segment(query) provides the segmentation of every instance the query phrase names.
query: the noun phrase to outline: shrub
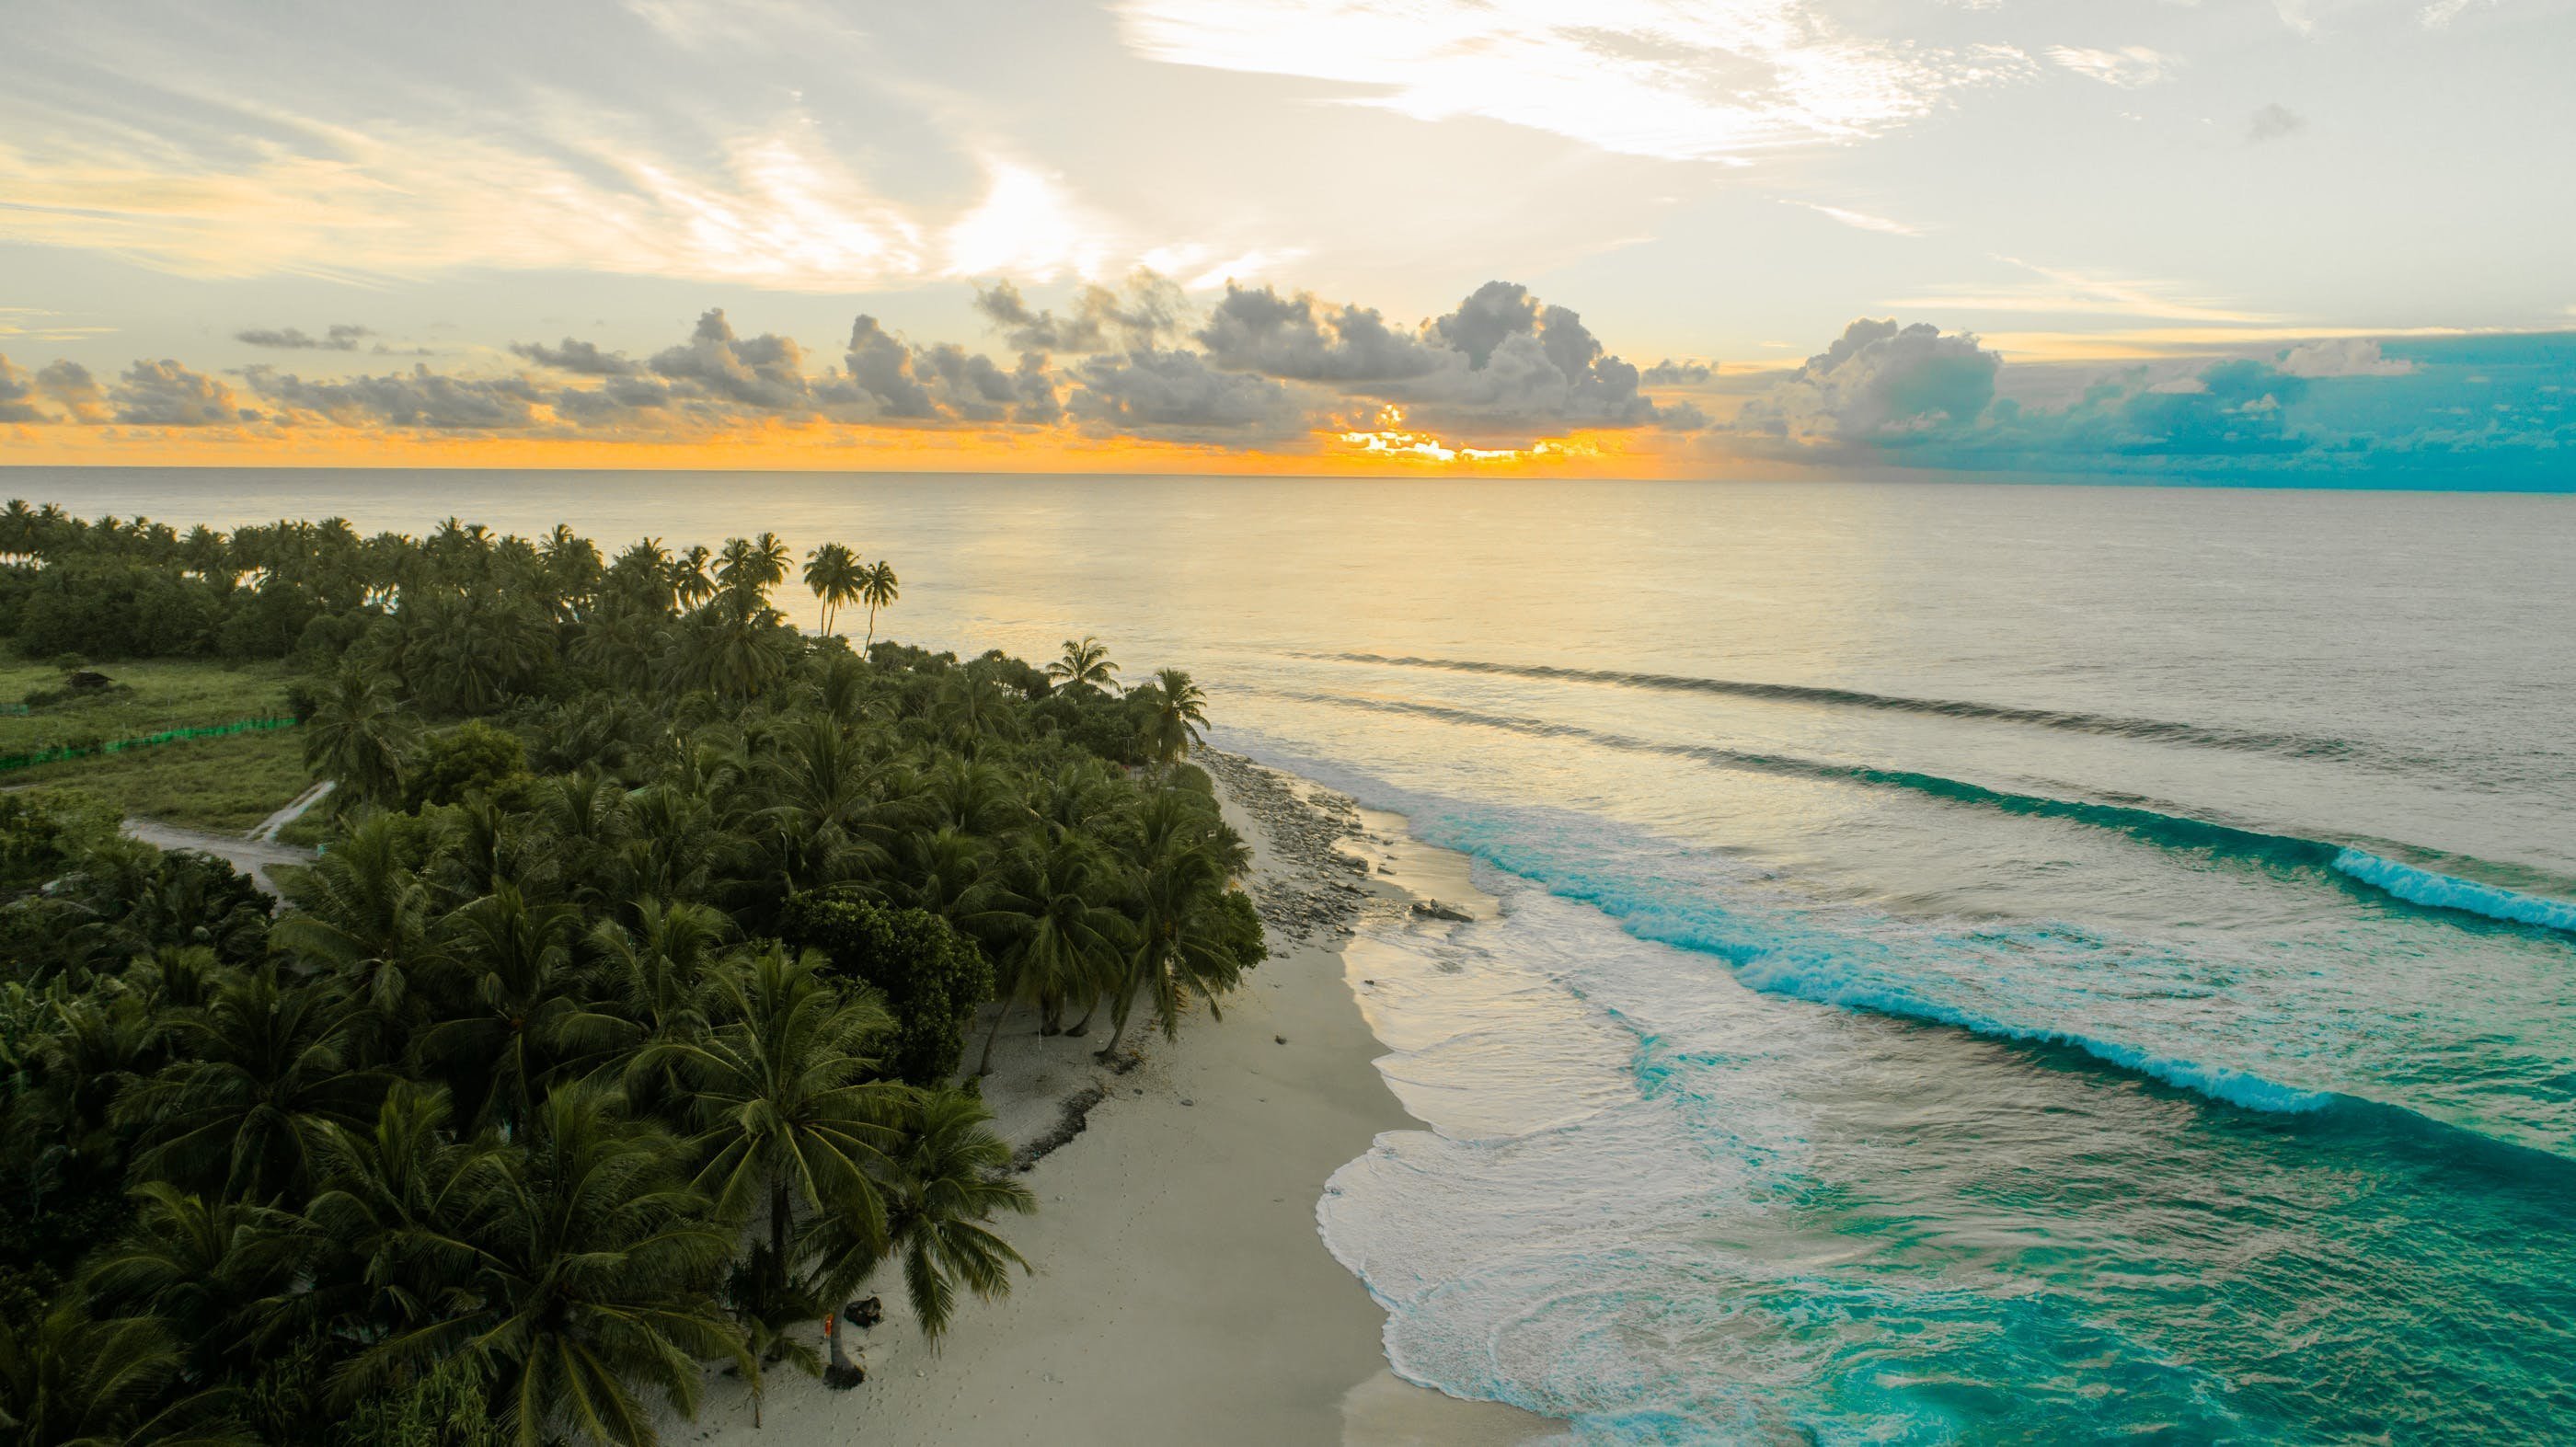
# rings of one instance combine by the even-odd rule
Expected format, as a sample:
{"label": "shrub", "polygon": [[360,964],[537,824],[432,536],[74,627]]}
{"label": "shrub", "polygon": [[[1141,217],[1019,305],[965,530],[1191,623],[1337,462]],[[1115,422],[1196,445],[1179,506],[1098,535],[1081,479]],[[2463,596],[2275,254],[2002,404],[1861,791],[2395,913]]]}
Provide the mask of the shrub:
{"label": "shrub", "polygon": [[993,970],[978,947],[935,914],[912,908],[890,908],[863,900],[802,894],[791,897],[782,917],[781,933],[791,944],[825,953],[833,974],[868,984],[883,994],[897,1027],[885,1064],[890,1073],[913,1085],[936,1086],[954,1075],[962,1058],[967,1027],[975,1008],[993,997]]}

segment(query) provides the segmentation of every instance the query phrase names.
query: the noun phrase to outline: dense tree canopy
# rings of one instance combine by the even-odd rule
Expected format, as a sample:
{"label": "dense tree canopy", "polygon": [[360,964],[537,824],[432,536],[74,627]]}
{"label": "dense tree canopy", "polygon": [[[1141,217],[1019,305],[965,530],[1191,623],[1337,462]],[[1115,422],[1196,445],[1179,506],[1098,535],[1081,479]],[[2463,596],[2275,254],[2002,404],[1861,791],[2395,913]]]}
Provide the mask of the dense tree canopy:
{"label": "dense tree canopy", "polygon": [[[991,1025],[1080,1033],[1105,1013],[1114,1051],[1138,1018],[1165,1030],[1264,957],[1259,928],[1234,882],[1248,859],[1186,755],[1206,717],[1200,692],[1176,670],[1122,693],[1105,647],[1086,637],[1053,668],[801,633],[769,602],[796,562],[773,534],[677,552],[650,538],[609,554],[565,528],[528,541],[451,520],[420,539],[298,521],[225,533],[11,506],[0,513],[0,627],[22,652],[289,659],[309,766],[335,784],[330,844],[310,865],[278,869],[279,905],[215,859],[136,844],[76,804],[0,795],[0,1420],[16,1440],[452,1444],[652,1441],[657,1411],[693,1411],[708,1366],[762,1374],[809,1358],[784,1333],[888,1265],[932,1333],[952,1328],[961,1299],[1006,1291],[1022,1263],[997,1221],[1033,1205],[960,1066],[977,1009],[998,1000]],[[802,577],[824,611],[894,602],[894,572],[835,543],[808,554]]]}

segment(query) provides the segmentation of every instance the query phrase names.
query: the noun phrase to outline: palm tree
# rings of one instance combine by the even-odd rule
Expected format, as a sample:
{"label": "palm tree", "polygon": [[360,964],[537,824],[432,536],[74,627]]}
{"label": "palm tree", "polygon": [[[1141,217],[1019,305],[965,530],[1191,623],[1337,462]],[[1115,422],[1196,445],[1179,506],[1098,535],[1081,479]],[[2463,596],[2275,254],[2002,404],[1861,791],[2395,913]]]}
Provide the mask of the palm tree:
{"label": "palm tree", "polygon": [[324,1123],[360,1120],[389,1079],[383,1072],[352,1067],[347,1009],[321,985],[286,985],[275,962],[226,981],[207,1008],[180,1012],[170,1028],[173,1061],[118,1100],[118,1117],[144,1126],[144,1148],[134,1165],[140,1176],[199,1182],[228,1196],[263,1201],[310,1181],[316,1136]]}
{"label": "palm tree", "polygon": [[1090,634],[1079,640],[1066,639],[1060,658],[1047,664],[1046,675],[1064,688],[1108,688],[1119,666],[1109,659],[1107,647]]}
{"label": "palm tree", "polygon": [[456,910],[447,923],[450,973],[464,973],[456,1011],[418,1036],[419,1055],[460,1087],[460,1097],[479,1101],[478,1118],[514,1128],[529,1120],[549,1081],[603,1063],[609,1052],[636,1039],[635,1027],[590,999],[571,946],[580,921],[571,905],[530,902],[518,886],[503,880],[490,893]]}
{"label": "palm tree", "polygon": [[399,798],[404,757],[417,731],[416,720],[400,711],[383,676],[352,669],[339,673],[303,728],[305,765],[334,781],[342,792],[339,803],[387,803]]}
{"label": "palm tree", "polygon": [[859,579],[857,598],[868,606],[868,628],[863,650],[872,647],[877,612],[882,608],[891,606],[900,596],[900,582],[889,562],[882,560],[867,566]]}
{"label": "palm tree", "polygon": [[757,1381],[758,1366],[713,1298],[713,1284],[732,1248],[732,1235],[709,1216],[709,1202],[681,1177],[679,1145],[665,1131],[621,1118],[609,1092],[574,1084],[554,1090],[530,1119],[523,1149],[493,1153],[459,1175],[446,1221],[403,1222],[395,1211],[391,1230],[440,1283],[428,1318],[393,1333],[358,1358],[340,1385],[350,1399],[402,1383],[461,1353],[483,1362],[502,1424],[522,1447],[539,1447],[565,1433],[635,1447],[659,1441],[641,1391],[656,1390],[682,1417],[694,1417],[703,1378],[699,1362],[722,1359]]}
{"label": "palm tree", "polygon": [[167,1322],[206,1368],[240,1348],[252,1333],[262,1300],[286,1286],[298,1270],[305,1249],[292,1214],[261,1205],[219,1198],[211,1203],[168,1182],[147,1181],[132,1193],[140,1204],[132,1233],[89,1264],[84,1280],[94,1304],[152,1315]]}
{"label": "palm tree", "polygon": [[740,1216],[765,1197],[770,1301],[790,1298],[792,1211],[796,1200],[861,1240],[885,1239],[883,1181],[892,1171],[891,1155],[900,1145],[905,1087],[872,1080],[871,1040],[892,1026],[881,1007],[865,996],[847,1000],[820,972],[821,956],[771,946],[716,976],[707,1009],[714,1028],[701,1040],[669,1042],[649,1054],[675,1063],[694,1089],[703,1130],[695,1142],[706,1158],[696,1182],[728,1212]]}
{"label": "palm tree", "polygon": [[1181,1010],[1192,995],[1207,999],[1214,1012],[1217,996],[1237,983],[1241,970],[1262,958],[1259,930],[1246,899],[1228,885],[1249,863],[1249,851],[1217,815],[1211,801],[1183,790],[1166,788],[1149,798],[1122,849],[1128,867],[1136,944],[1115,1011],[1115,1030],[1101,1057],[1112,1057],[1127,1027],[1138,994],[1150,994],[1157,1019],[1167,1036],[1175,1032]]}
{"label": "palm tree", "polygon": [[1083,991],[1095,999],[1106,986],[1129,938],[1126,921],[1103,901],[1107,886],[1086,840],[1070,837],[1025,846],[1013,856],[995,905],[1003,942],[996,958],[998,1003],[977,1068],[978,1076],[989,1073],[991,1052],[1011,1004],[1025,1001],[1042,1009],[1042,1033],[1054,1034],[1063,1001],[1070,992]]}
{"label": "palm tree", "polygon": [[[980,1100],[963,1092],[943,1089],[921,1093],[899,1155],[889,1214],[891,1254],[900,1260],[908,1298],[925,1335],[935,1343],[952,1321],[960,1287],[987,1301],[1009,1292],[1011,1266],[1029,1271],[1027,1260],[985,1224],[999,1211],[1027,1215],[1038,1209],[1034,1194],[1008,1175],[1012,1148],[990,1128],[991,1116]],[[861,1285],[886,1253],[855,1241],[847,1251],[836,1251],[827,1228],[824,1249],[830,1267],[824,1278],[824,1300],[836,1300]]]}
{"label": "palm tree", "polygon": [[440,956],[431,934],[431,891],[416,869],[416,826],[405,816],[369,812],[344,830],[328,852],[307,866],[280,866],[275,873],[286,900],[295,906],[271,927],[271,942],[336,975],[371,1015],[379,1030],[391,1034],[417,1022],[416,974]]}
{"label": "palm tree", "polygon": [[253,1447],[254,1440],[222,1419],[217,1391],[181,1389],[185,1360],[166,1326],[151,1318],[92,1319],[71,1299],[56,1302],[41,1319],[19,1322],[0,1317],[0,1424],[21,1447]]}
{"label": "palm tree", "polygon": [[825,542],[810,552],[803,576],[805,583],[821,602],[821,611],[818,617],[818,632],[829,633],[839,607],[861,596],[865,571],[850,548],[838,542]]}
{"label": "palm tree", "polygon": [[1156,760],[1168,768],[1179,763],[1192,747],[1203,742],[1201,730],[1206,724],[1205,695],[1182,669],[1167,667],[1158,671],[1149,689],[1154,712],[1146,732],[1149,748]]}

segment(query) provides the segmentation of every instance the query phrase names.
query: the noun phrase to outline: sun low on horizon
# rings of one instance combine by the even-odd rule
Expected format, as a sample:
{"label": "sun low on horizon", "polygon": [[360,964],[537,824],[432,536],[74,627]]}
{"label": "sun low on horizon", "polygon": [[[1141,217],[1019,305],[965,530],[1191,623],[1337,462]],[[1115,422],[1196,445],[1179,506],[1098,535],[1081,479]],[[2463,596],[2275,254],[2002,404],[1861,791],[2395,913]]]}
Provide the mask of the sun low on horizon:
{"label": "sun low on horizon", "polygon": [[1526,0],[1152,0],[938,9],[804,0],[621,0],[526,7],[29,3],[12,5],[0,54],[0,464],[454,466],[1711,478],[1858,475],[2553,490],[2576,483],[2576,281],[2563,260],[2576,191],[2518,142],[2576,131],[2576,9],[2562,0],[2292,0],[2068,9],[2016,1],[1892,9],[1831,0],[1650,0],[1580,7]]}

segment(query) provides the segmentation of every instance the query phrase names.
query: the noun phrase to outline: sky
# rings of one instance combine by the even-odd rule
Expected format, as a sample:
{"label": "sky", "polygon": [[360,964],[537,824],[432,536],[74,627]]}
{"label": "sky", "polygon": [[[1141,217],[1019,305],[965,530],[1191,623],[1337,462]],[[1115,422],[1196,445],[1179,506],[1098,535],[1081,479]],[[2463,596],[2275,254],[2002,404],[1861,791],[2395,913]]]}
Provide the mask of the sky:
{"label": "sky", "polygon": [[1877,474],[2238,484],[2576,489],[2576,83],[2576,0],[963,0],[937,5],[811,0],[549,0],[546,5],[0,0],[0,463],[421,464],[1713,477]]}

